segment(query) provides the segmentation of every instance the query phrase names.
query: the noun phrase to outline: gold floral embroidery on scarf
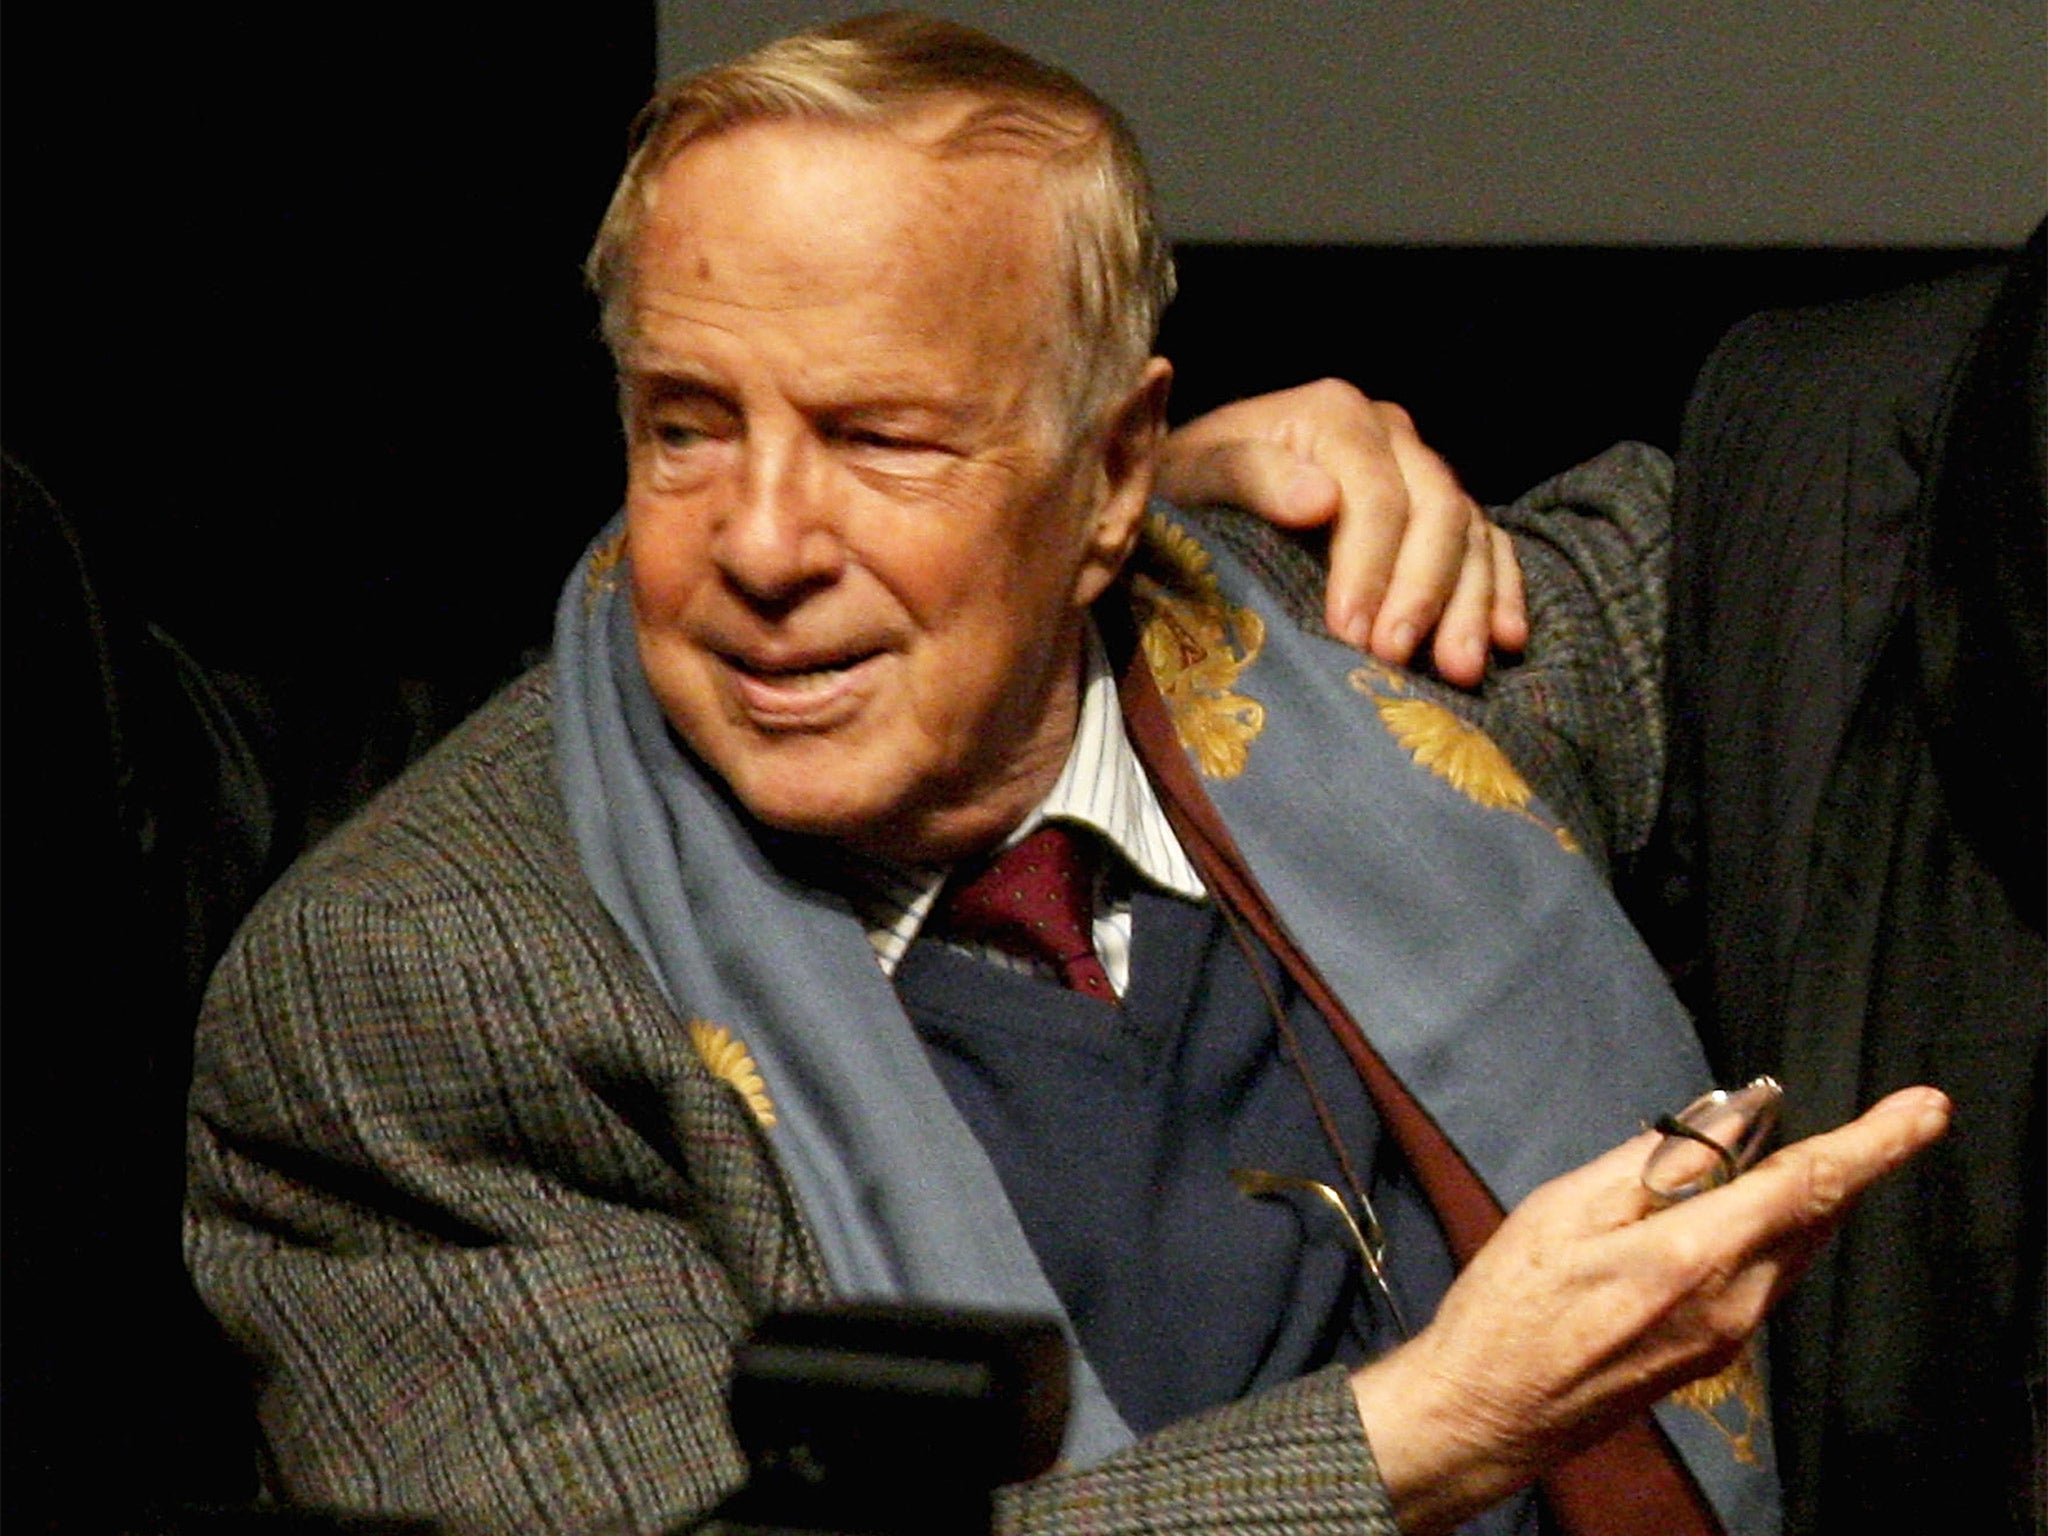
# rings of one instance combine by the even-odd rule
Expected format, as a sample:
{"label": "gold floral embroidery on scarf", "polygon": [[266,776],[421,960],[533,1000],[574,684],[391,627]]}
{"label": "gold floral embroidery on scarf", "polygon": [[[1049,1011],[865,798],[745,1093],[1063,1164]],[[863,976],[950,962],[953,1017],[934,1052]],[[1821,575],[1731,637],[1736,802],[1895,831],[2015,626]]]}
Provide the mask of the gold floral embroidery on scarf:
{"label": "gold floral embroidery on scarf", "polygon": [[591,553],[586,568],[585,613],[594,610],[599,598],[616,587],[619,571],[625,556],[626,535],[624,528]]}
{"label": "gold floral embroidery on scarf", "polygon": [[1569,829],[1546,822],[1530,809],[1533,789],[1491,738],[1444,706],[1418,695],[1404,677],[1380,663],[1369,661],[1351,671],[1347,680],[1354,690],[1371,699],[1388,731],[1413,760],[1484,808],[1512,812],[1549,829],[1565,852],[1581,851]]}
{"label": "gold floral embroidery on scarf", "polygon": [[707,1070],[736,1090],[763,1129],[774,1127],[777,1117],[763,1080],[753,1059],[742,1043],[726,1028],[703,1019],[693,1019],[687,1024],[690,1038]]}
{"label": "gold floral embroidery on scarf", "polygon": [[1752,1337],[1732,1363],[1714,1376],[1692,1382],[1672,1393],[1672,1401],[1699,1413],[1727,1439],[1734,1461],[1754,1465],[1758,1459],[1756,1444],[1757,1431],[1767,1422],[1768,1412],[1764,1388],[1756,1363],[1757,1341]]}
{"label": "gold floral embroidery on scarf", "polygon": [[1265,709],[1258,701],[1233,691],[1241,674],[1256,661],[1265,644],[1265,623],[1254,611],[1225,602],[1206,551],[1187,533],[1156,513],[1148,516],[1131,586],[1142,646],[1182,743],[1205,778],[1228,779],[1244,773],[1251,744],[1264,730]]}

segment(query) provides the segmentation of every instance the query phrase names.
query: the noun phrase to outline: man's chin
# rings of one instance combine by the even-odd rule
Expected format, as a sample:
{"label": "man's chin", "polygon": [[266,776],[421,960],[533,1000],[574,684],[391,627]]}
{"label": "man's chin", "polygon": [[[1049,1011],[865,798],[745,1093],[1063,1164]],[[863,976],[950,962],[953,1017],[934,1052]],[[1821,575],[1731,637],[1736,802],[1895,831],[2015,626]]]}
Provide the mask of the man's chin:
{"label": "man's chin", "polygon": [[910,818],[899,804],[885,795],[856,795],[833,785],[829,772],[806,775],[730,775],[726,780],[732,795],[752,818],[780,833],[824,839],[868,852],[899,841]]}
{"label": "man's chin", "polygon": [[903,865],[948,863],[994,846],[1022,816],[979,806],[933,806],[924,803],[818,795],[816,785],[807,786],[809,793],[775,793],[766,787],[733,785],[734,796],[753,818],[778,832],[828,841],[864,856]]}
{"label": "man's chin", "polygon": [[752,818],[777,832],[831,841],[864,855],[902,864],[943,864],[993,847],[1043,799],[1063,759],[1049,756],[1042,772],[991,775],[967,770],[933,771],[930,756],[906,741],[852,743],[786,736],[735,751],[701,751],[698,759]]}

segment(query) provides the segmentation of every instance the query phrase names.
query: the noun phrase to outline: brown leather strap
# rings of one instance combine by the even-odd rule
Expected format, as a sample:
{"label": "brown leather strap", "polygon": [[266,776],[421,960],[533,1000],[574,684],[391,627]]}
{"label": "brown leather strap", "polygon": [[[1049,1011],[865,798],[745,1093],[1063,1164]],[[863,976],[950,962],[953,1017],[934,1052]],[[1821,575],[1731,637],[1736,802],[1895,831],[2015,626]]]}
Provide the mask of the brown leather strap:
{"label": "brown leather strap", "polygon": [[[1504,1212],[1464,1157],[1378,1054],[1328,985],[1300,951],[1252,876],[1226,827],[1187,762],[1157,686],[1137,647],[1105,625],[1106,637],[1120,672],[1120,694],[1133,745],[1148,770],[1175,831],[1212,893],[1248,923],[1323,1016],[1360,1073],[1388,1130],[1407,1159],[1434,1208],[1461,1269],[1500,1225]],[[1541,1482],[1553,1516],[1568,1536],[1721,1536],[1721,1525],[1676,1454],[1647,1413],[1543,1474]]]}

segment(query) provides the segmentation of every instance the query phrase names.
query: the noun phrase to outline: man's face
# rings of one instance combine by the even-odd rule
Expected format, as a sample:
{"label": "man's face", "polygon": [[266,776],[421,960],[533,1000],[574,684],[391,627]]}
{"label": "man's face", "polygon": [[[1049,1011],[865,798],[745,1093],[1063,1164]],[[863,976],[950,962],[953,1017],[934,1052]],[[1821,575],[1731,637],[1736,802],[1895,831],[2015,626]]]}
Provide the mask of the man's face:
{"label": "man's face", "polygon": [[1084,609],[1115,574],[1149,485],[1150,419],[1135,453],[1114,432],[1074,438],[1057,416],[1057,263],[1047,202],[1032,166],[1006,158],[937,160],[918,147],[918,119],[904,129],[864,131],[802,123],[750,124],[689,146],[662,174],[636,250],[635,336],[624,369],[629,454],[628,539],[639,653],[656,698],[687,744],[762,821],[903,860],[952,858],[998,839],[1051,788],[1072,737]]}

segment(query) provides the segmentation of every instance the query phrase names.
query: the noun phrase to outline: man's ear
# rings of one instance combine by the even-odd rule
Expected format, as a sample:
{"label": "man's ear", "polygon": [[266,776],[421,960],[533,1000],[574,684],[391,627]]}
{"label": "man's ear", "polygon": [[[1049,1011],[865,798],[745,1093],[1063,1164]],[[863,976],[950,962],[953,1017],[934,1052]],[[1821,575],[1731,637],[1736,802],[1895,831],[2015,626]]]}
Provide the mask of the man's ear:
{"label": "man's ear", "polygon": [[1137,387],[1114,409],[1104,425],[1100,467],[1102,480],[1098,505],[1075,593],[1081,607],[1093,602],[1114,580],[1135,544],[1152,489],[1159,454],[1166,435],[1166,414],[1173,369],[1166,359],[1155,356],[1147,361]]}

